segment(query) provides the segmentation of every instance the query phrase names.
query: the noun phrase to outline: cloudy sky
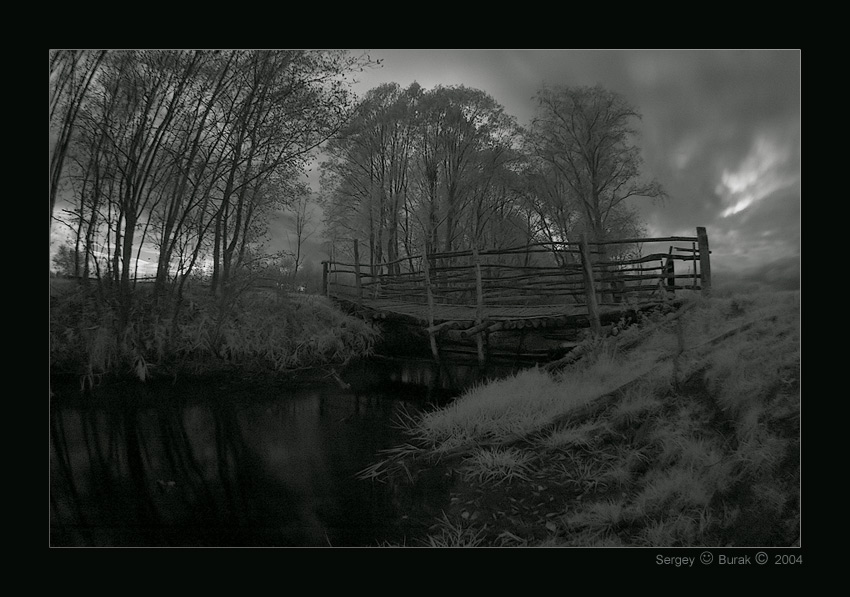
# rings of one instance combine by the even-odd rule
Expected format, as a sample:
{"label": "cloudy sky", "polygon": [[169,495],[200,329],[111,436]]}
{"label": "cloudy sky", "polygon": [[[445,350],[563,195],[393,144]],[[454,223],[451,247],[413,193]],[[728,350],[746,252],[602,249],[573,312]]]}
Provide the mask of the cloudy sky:
{"label": "cloudy sky", "polygon": [[696,226],[706,226],[712,248],[713,269],[743,270],[779,262],[799,262],[801,227],[801,54],[799,50],[656,50],[407,50],[367,50],[372,59],[382,59],[382,67],[359,74],[356,90],[360,94],[384,82],[395,82],[405,87],[414,81],[428,89],[438,85],[463,85],[486,91],[523,125],[529,124],[534,112],[533,96],[540,85],[600,85],[623,95],[642,115],[638,144],[642,148],[646,175],[660,181],[670,197],[664,205],[654,205],[649,201],[637,202],[652,235],[694,235]]}

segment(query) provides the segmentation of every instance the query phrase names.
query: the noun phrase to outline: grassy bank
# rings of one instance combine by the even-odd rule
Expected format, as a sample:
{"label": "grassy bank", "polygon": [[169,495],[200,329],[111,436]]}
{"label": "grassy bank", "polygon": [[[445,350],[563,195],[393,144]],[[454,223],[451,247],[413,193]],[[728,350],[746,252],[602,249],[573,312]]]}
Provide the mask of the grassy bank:
{"label": "grassy bank", "polygon": [[157,376],[193,375],[230,371],[282,373],[314,367],[341,365],[354,357],[371,354],[378,333],[373,327],[340,311],[325,297],[263,290],[246,293],[226,303],[215,299],[202,290],[188,294],[176,317],[173,308],[165,308],[142,288],[133,299],[135,307],[128,326],[119,326],[117,310],[110,301],[86,292],[75,283],[60,280],[51,290],[50,327],[50,353],[51,375],[77,377],[85,388],[105,377],[130,377],[142,380]]}
{"label": "grassy bank", "polygon": [[473,388],[445,408],[413,418],[405,423],[411,440],[366,471],[363,477],[415,479],[416,471],[441,466],[455,479],[449,506],[421,542],[426,545],[537,546],[789,546],[800,540],[800,307],[798,291],[695,300],[678,313],[653,316],[615,335],[589,344],[580,359],[557,368],[528,370],[508,379]]}

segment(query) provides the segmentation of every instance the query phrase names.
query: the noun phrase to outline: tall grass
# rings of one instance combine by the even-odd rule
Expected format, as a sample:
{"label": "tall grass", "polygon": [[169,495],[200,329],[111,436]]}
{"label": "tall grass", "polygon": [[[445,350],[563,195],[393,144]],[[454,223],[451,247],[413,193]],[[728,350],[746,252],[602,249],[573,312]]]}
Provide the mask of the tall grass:
{"label": "tall grass", "polygon": [[525,370],[503,380],[470,389],[444,409],[424,414],[416,423],[413,433],[437,453],[489,442],[501,442],[538,433],[557,419],[583,408],[600,399],[635,377],[645,373],[655,364],[656,354],[651,350],[635,358],[625,359],[615,354],[598,354],[592,364],[584,368],[573,368],[562,375],[554,376],[539,368]]}
{"label": "tall grass", "polygon": [[175,320],[172,311],[142,291],[134,299],[134,310],[128,322],[121,327],[114,303],[88,294],[74,285],[52,299],[50,317],[50,346],[51,368],[54,373],[70,373],[80,377],[84,385],[96,383],[102,376],[131,376],[144,380],[156,374],[199,373],[236,368],[277,372],[334,364],[343,364],[353,357],[370,354],[378,335],[377,330],[361,320],[344,314],[324,297],[263,292],[246,295],[225,305],[205,293],[191,295]]}
{"label": "tall grass", "polygon": [[[483,544],[500,545],[508,532],[514,542],[530,545],[790,545],[799,529],[800,304],[798,291],[694,300],[677,319],[648,321],[613,338],[598,341],[583,357],[555,376],[537,368],[471,389],[443,409],[423,414],[409,424],[409,431],[428,456],[463,455],[460,466],[465,483],[496,488],[510,480],[513,491],[528,482],[530,498],[539,479],[546,478],[566,496],[548,514],[540,506],[534,513],[545,530],[533,537],[517,528],[494,528]],[[448,514],[444,525],[456,524]]]}
{"label": "tall grass", "polygon": [[354,356],[370,354],[377,335],[375,329],[359,319],[346,316],[323,297],[294,295],[283,301],[276,297],[262,296],[252,298],[251,302],[220,324],[215,352],[229,362],[267,366],[277,371],[314,366],[330,363],[344,363]]}

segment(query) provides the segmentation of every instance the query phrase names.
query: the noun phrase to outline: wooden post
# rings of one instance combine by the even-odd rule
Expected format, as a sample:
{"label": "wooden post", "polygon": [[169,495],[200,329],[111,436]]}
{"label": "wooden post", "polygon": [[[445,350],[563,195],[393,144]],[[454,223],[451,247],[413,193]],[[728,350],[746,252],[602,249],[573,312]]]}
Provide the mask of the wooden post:
{"label": "wooden post", "polygon": [[601,326],[598,309],[593,274],[593,269],[592,258],[587,240],[586,235],[582,234],[580,243],[580,252],[583,268],[588,314],[593,334],[597,336],[601,333]]}
{"label": "wooden post", "polygon": [[361,275],[359,259],[359,243],[357,239],[354,239],[353,243],[355,275],[355,282],[357,294],[357,303],[359,308],[362,308],[362,303],[363,295],[362,290]]}
{"label": "wooden post", "polygon": [[[473,244],[472,254],[473,262],[476,279],[476,324],[481,325],[483,321],[483,289],[481,269],[479,251],[478,253],[477,244]],[[477,353],[479,366],[483,367],[485,364],[485,360],[483,336],[484,332],[480,331],[476,336]]]}
{"label": "wooden post", "polygon": [[709,296],[711,289],[711,278],[710,255],[709,244],[706,229],[705,227],[697,227],[697,233],[699,249],[701,290],[704,296]]}
{"label": "wooden post", "polygon": [[432,355],[436,363],[439,363],[439,354],[434,329],[434,304],[430,280],[430,269],[428,261],[427,248],[427,243],[423,251],[422,262],[427,303],[428,307],[428,322],[429,326],[428,331],[430,344]]}
{"label": "wooden post", "polygon": [[328,281],[328,277],[329,265],[328,261],[322,261],[322,293],[325,297],[329,296]]}
{"label": "wooden post", "polygon": [[666,289],[669,294],[675,295],[675,262],[672,257],[673,255],[673,246],[669,246],[668,257],[664,269],[664,275],[666,279]]}

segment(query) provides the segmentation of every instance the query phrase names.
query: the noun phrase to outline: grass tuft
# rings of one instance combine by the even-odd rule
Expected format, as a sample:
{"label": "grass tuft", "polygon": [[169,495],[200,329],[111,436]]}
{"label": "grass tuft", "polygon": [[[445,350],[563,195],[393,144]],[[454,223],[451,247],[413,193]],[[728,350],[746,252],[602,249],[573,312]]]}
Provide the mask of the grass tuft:
{"label": "grass tuft", "polygon": [[431,530],[425,541],[425,546],[430,547],[477,547],[482,545],[484,541],[485,531],[483,528],[478,528],[471,523],[457,522],[452,522],[444,512],[442,516]]}
{"label": "grass tuft", "polygon": [[485,448],[474,451],[472,455],[464,460],[461,469],[467,479],[477,481],[483,485],[492,484],[509,483],[516,479],[528,480],[528,475],[531,469],[531,462],[534,456],[514,448]]}

